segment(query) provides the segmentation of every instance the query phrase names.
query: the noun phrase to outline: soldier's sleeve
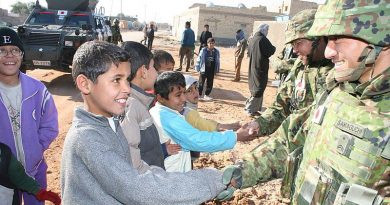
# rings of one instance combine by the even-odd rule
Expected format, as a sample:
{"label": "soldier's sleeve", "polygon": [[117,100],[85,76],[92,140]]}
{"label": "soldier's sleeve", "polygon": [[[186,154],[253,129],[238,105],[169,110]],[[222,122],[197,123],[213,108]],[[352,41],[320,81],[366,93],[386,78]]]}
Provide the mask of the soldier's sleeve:
{"label": "soldier's sleeve", "polygon": [[271,106],[258,118],[256,120],[259,125],[260,129],[259,130],[259,135],[262,136],[269,135],[275,132],[277,129],[281,124],[283,120],[285,120],[290,113],[289,106],[290,108],[290,98],[289,91],[290,93],[292,88],[291,81],[286,80],[288,81],[283,82],[279,89],[277,94],[275,100]]}
{"label": "soldier's sleeve", "polygon": [[279,178],[284,176],[285,170],[285,162],[287,158],[287,148],[284,144],[282,138],[276,137],[271,137],[251,151],[243,156],[242,161],[243,188],[253,186],[261,182],[265,182],[274,178]]}
{"label": "soldier's sleeve", "polygon": [[288,155],[293,152],[304,144],[310,122],[307,120],[312,110],[312,107],[308,107],[307,109],[303,109],[296,113],[291,114],[287,119],[283,121],[273,136],[268,139],[251,151],[243,156],[242,160],[243,172],[243,179],[244,187],[247,187],[255,185],[260,182],[268,181],[274,178],[280,178],[285,176],[288,171],[290,164],[287,163]]}

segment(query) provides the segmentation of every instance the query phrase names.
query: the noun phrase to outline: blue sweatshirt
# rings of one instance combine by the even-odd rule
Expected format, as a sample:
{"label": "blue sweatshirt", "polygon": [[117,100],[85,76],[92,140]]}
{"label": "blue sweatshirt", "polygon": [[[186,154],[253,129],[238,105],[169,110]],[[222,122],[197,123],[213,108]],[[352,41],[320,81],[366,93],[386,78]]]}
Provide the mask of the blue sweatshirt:
{"label": "blue sweatshirt", "polygon": [[181,45],[184,46],[190,47],[194,47],[195,39],[195,35],[192,29],[190,28],[186,28],[183,32],[181,41]]}

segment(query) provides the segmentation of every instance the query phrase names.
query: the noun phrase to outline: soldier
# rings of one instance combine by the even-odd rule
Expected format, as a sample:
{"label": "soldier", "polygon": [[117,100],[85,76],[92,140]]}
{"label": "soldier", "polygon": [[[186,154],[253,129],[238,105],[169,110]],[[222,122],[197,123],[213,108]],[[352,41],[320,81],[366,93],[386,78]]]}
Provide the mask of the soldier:
{"label": "soldier", "polygon": [[[323,37],[318,37],[314,38],[307,35],[307,32],[310,28],[314,20],[316,9],[308,9],[300,12],[293,17],[289,23],[286,30],[286,44],[292,44],[294,51],[299,57],[291,69],[291,71],[279,88],[276,98],[272,105],[256,119],[252,122],[255,128],[259,128],[259,136],[264,136],[269,135],[275,132],[285,119],[287,121],[282,124],[286,130],[295,128],[288,128],[290,120],[304,122],[304,116],[299,115],[298,119],[295,117],[286,119],[291,113],[301,113],[302,109],[306,109],[314,100],[316,93],[324,91],[325,81],[326,77],[329,71],[333,66],[332,62],[324,57],[324,52],[327,40]],[[306,112],[307,119],[309,112]],[[296,127],[300,127],[299,123]]]}
{"label": "soldier", "polygon": [[[329,40],[324,55],[335,63],[334,72],[334,78],[331,82],[335,79],[339,84],[316,98],[316,103],[309,119],[296,136],[306,138],[303,146],[298,146],[289,154],[284,183],[287,193],[291,198],[293,204],[390,204],[390,198],[390,145],[389,141],[390,131],[390,108],[389,104],[390,96],[390,41],[389,37],[390,23],[388,1],[382,0],[372,1],[328,0],[325,5],[319,7],[313,25],[307,35],[320,36],[328,36]],[[263,161],[259,160],[257,167],[243,172],[266,172],[278,170],[284,163],[275,157],[269,156]],[[274,155],[284,156],[286,154],[275,146]],[[280,146],[288,147],[292,144],[289,140],[281,141]],[[265,175],[261,180],[267,180]]]}
{"label": "soldier", "polygon": [[285,80],[285,79],[293,66],[295,61],[297,58],[296,52],[295,54],[293,51],[293,49],[291,44],[287,44],[274,61],[272,67],[273,67],[275,71],[274,71],[277,75],[277,79],[280,80],[279,87]]}
{"label": "soldier", "polygon": [[114,20],[114,24],[111,29],[112,33],[112,43],[116,44],[117,46],[118,42],[123,42],[121,32],[120,34],[119,21],[120,20],[116,19]]}

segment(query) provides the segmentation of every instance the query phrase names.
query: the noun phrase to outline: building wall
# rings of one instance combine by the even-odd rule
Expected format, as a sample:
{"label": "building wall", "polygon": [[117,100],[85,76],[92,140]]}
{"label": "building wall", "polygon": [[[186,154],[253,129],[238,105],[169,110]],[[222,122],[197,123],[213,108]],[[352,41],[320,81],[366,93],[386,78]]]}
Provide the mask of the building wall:
{"label": "building wall", "polygon": [[194,30],[197,42],[204,28],[204,24],[208,24],[218,45],[235,45],[235,35],[237,30],[241,29],[248,35],[251,31],[253,26],[253,22],[257,20],[273,20],[277,13],[266,12],[266,7],[262,6],[250,9],[244,8],[229,7],[223,6],[206,7],[205,4],[194,4],[190,9],[178,16],[175,16],[172,33],[175,38],[179,40],[181,39],[181,35],[184,28],[185,21],[191,20],[192,26],[190,27]]}
{"label": "building wall", "polygon": [[9,23],[14,26],[23,24],[23,23],[27,16],[25,15],[20,15],[12,13],[9,13],[8,10],[0,8],[0,19],[1,21]]}
{"label": "building wall", "polygon": [[316,9],[318,6],[319,5],[313,2],[299,1],[293,1],[292,6],[291,4],[290,15],[292,17],[299,12],[306,9]]}
{"label": "building wall", "polygon": [[[217,45],[230,46],[235,45],[235,34],[238,29],[242,29],[245,33],[247,38],[252,32],[254,27],[257,28],[254,22],[259,21],[275,21],[276,16],[280,16],[280,13],[268,12],[265,6],[260,6],[248,9],[249,8],[244,8],[221,6],[217,6],[207,7],[206,4],[202,4],[196,3],[180,15],[174,17],[174,21],[172,29],[172,35],[178,40],[180,40],[184,27],[186,21],[191,21],[191,28],[195,31],[196,39],[198,41],[205,24],[208,24],[213,35],[216,40]],[[317,8],[317,4],[313,2],[309,2],[297,0],[285,0],[283,4],[287,10],[282,12],[290,16],[291,17],[301,10],[312,8]],[[279,35],[284,35],[284,28],[282,29],[277,29],[280,31]]]}
{"label": "building wall", "polygon": [[297,13],[301,11],[306,9],[310,9],[317,8],[318,6],[318,4],[314,2],[303,1],[297,0],[284,0],[282,5],[279,8],[279,12],[289,15],[291,17],[292,17]]}
{"label": "building wall", "polygon": [[183,32],[185,28],[185,22],[190,21],[191,23],[191,28],[194,30],[195,34],[198,32],[198,26],[197,28],[199,16],[199,8],[190,8],[190,9],[180,15],[174,17],[172,28],[172,34],[177,40],[181,40],[181,37]]}

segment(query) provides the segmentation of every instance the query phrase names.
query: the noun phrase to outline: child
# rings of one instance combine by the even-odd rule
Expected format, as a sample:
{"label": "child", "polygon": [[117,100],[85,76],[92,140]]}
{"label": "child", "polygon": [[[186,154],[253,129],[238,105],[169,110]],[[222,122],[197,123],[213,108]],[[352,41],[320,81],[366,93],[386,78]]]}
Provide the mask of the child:
{"label": "child", "polygon": [[225,132],[214,132],[200,131],[189,124],[179,112],[183,110],[186,99],[184,94],[185,88],[185,80],[183,75],[179,72],[168,71],[159,75],[155,84],[155,92],[157,96],[158,102],[150,111],[151,114],[156,123],[163,131],[163,135],[160,135],[160,141],[164,142],[171,139],[182,147],[182,151],[175,155],[172,155],[166,158],[164,164],[167,171],[174,172],[186,172],[191,170],[191,159],[189,150],[205,152],[213,152],[232,149],[238,140],[240,141],[247,140],[248,136],[248,130],[244,129],[239,129],[236,133],[230,130]]}
{"label": "child", "polygon": [[173,70],[175,63],[175,62],[171,54],[163,50],[154,50],[153,55],[154,62],[154,66],[159,74],[166,71],[173,71]]}
{"label": "child", "polygon": [[185,97],[186,99],[185,106],[183,110],[184,111],[180,111],[185,117],[188,122],[194,127],[201,130],[208,131],[213,131],[234,130],[238,130],[241,126],[239,122],[225,124],[216,122],[217,121],[209,120],[205,119],[200,116],[197,110],[198,101],[199,99],[199,95],[197,87],[197,80],[190,75],[184,75],[186,83]]}
{"label": "child", "polygon": [[[150,170],[141,175],[132,165],[129,148],[125,137],[115,117],[125,112],[126,103],[130,90],[127,79],[130,74],[130,66],[128,53],[115,45],[106,42],[90,41],[79,47],[74,56],[72,76],[78,89],[80,90],[84,103],[83,107],[76,108],[72,125],[66,137],[62,154],[61,173],[61,190],[64,204],[168,204],[177,205],[198,204],[213,198],[227,187],[226,174],[222,181],[222,173],[213,169],[205,169],[193,171],[185,174],[181,173],[168,173],[158,167],[152,166]],[[233,176],[227,180],[232,185],[235,185]]]}
{"label": "child", "polygon": [[[25,168],[27,174],[34,178],[43,189],[47,187],[46,171],[48,167],[44,159],[43,153],[49,146],[58,134],[58,127],[57,110],[55,106],[53,98],[43,83],[24,74],[19,71],[23,57],[23,47],[20,39],[15,31],[7,27],[0,27],[0,142],[6,144]],[[23,199],[26,204],[43,205],[43,202],[38,201],[35,196],[27,193],[23,193]]]}
{"label": "child", "polygon": [[132,159],[133,166],[141,173],[143,173],[150,169],[148,165],[160,166],[159,167],[164,168],[164,158],[162,149],[160,145],[159,134],[149,113],[149,109],[154,101],[155,97],[154,94],[149,94],[144,91],[152,89],[157,78],[157,73],[154,65],[153,54],[145,46],[137,42],[129,41],[122,44],[122,48],[130,54],[131,60],[131,73],[129,78],[131,89],[131,93],[126,104],[126,113],[121,124],[125,136],[128,142]]}
{"label": "child", "polygon": [[[220,131],[232,129],[230,130],[238,130],[241,126],[239,122],[232,123],[226,124],[219,123],[213,120],[209,120],[201,117],[198,111],[197,111],[199,96],[196,79],[190,75],[184,74],[186,85],[185,96],[186,100],[184,109],[180,113],[185,117],[186,121],[194,127],[200,130],[205,131]],[[191,151],[191,159],[194,160],[200,157],[200,152]]]}
{"label": "child", "polygon": [[0,200],[2,204],[21,204],[19,197],[13,197],[19,193],[14,193],[14,190],[22,190],[35,196],[39,201],[43,201],[47,200],[52,202],[56,205],[60,205],[61,201],[60,197],[55,193],[41,188],[37,181],[35,181],[31,176],[27,175],[23,166],[16,158],[12,153],[10,148],[6,144],[0,143]]}
{"label": "child", "polygon": [[198,84],[199,95],[202,96],[204,84],[206,80],[206,86],[205,95],[202,99],[206,101],[209,101],[213,99],[209,96],[211,92],[213,87],[213,83],[215,74],[219,72],[220,66],[220,56],[219,51],[213,46],[215,46],[215,42],[214,38],[209,38],[207,41],[207,47],[203,48],[199,54],[195,68],[197,72],[200,72],[199,79],[199,86]]}

